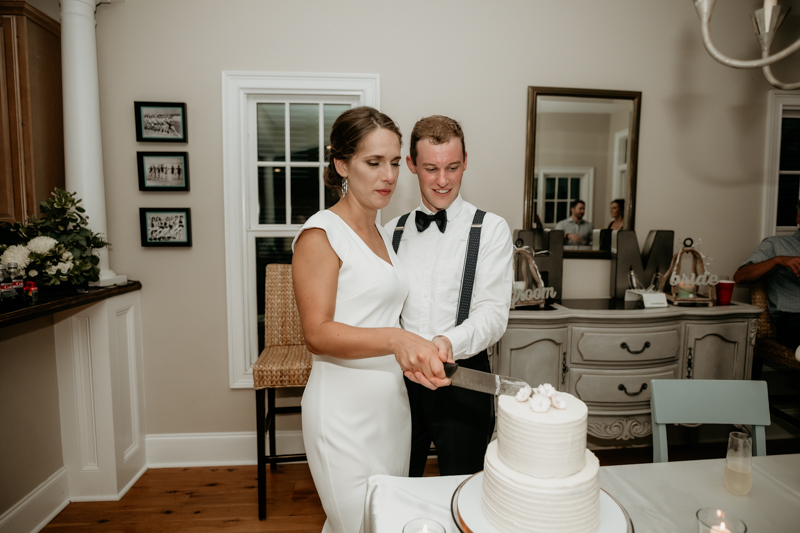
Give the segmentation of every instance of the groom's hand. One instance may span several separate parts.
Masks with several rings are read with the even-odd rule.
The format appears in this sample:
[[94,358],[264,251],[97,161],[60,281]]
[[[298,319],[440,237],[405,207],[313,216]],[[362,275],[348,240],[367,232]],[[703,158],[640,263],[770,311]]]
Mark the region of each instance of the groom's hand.
[[453,358],[453,354],[452,345],[450,341],[447,337],[440,335],[433,337],[432,341],[439,351],[439,359],[443,362],[454,362]]

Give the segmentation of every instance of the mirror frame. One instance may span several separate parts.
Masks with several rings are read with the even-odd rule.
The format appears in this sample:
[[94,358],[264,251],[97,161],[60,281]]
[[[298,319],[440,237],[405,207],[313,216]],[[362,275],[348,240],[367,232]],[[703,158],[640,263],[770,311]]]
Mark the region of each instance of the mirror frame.
[[[526,152],[523,217],[523,229],[532,229],[535,209],[533,186],[534,182],[537,100],[537,96],[563,96],[631,100],[633,105],[629,138],[629,168],[627,174],[630,197],[627,202],[625,218],[627,222],[625,229],[635,229],[636,182],[638,173],[638,142],[640,123],[642,93],[638,91],[628,91],[528,86],[528,97]],[[564,250],[564,258],[611,258],[610,251],[594,250]]]

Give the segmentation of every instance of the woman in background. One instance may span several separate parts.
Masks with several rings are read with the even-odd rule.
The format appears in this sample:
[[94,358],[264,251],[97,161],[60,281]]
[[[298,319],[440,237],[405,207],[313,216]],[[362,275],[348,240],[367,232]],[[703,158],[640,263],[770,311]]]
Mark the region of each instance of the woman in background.
[[399,327],[400,313],[409,290],[407,277],[393,250],[390,239],[376,223],[377,210],[387,206],[394,191],[400,167],[401,132],[387,115],[365,106],[345,111],[333,124],[330,139],[329,165],[325,172],[325,185],[340,194],[340,200],[331,208],[314,214],[303,226],[293,244],[293,282],[306,344],[314,355],[311,373],[302,400],[303,439],[312,476],[327,517],[322,533],[357,533],[362,523],[368,476],[379,474],[406,476],[409,468],[411,419],[403,371],[422,372],[433,387],[449,384],[435,344]]
[[624,228],[624,213],[625,199],[614,199],[610,205],[610,212],[612,219],[607,229],[620,230]]

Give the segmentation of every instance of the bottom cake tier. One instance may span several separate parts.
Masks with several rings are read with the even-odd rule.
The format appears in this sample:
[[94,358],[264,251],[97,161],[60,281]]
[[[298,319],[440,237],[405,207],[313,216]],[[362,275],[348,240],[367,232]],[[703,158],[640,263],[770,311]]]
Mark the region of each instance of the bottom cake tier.
[[487,520],[503,533],[519,533],[523,532],[596,533],[600,524],[599,460],[587,449],[585,466],[581,471],[568,477],[543,479],[529,476],[511,469],[497,457],[497,441],[493,441],[488,448],[485,460],[482,493],[482,508]]

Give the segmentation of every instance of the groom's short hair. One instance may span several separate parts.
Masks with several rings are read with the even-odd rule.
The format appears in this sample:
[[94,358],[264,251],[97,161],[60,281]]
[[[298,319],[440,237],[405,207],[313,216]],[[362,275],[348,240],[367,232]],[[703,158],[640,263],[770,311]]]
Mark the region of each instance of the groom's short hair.
[[455,138],[460,139],[462,146],[462,154],[466,154],[463,130],[457,121],[448,117],[440,115],[433,115],[419,120],[415,125],[412,131],[410,139],[410,155],[412,160],[416,165],[417,153],[417,143],[422,140],[427,140],[435,145],[444,144]]

